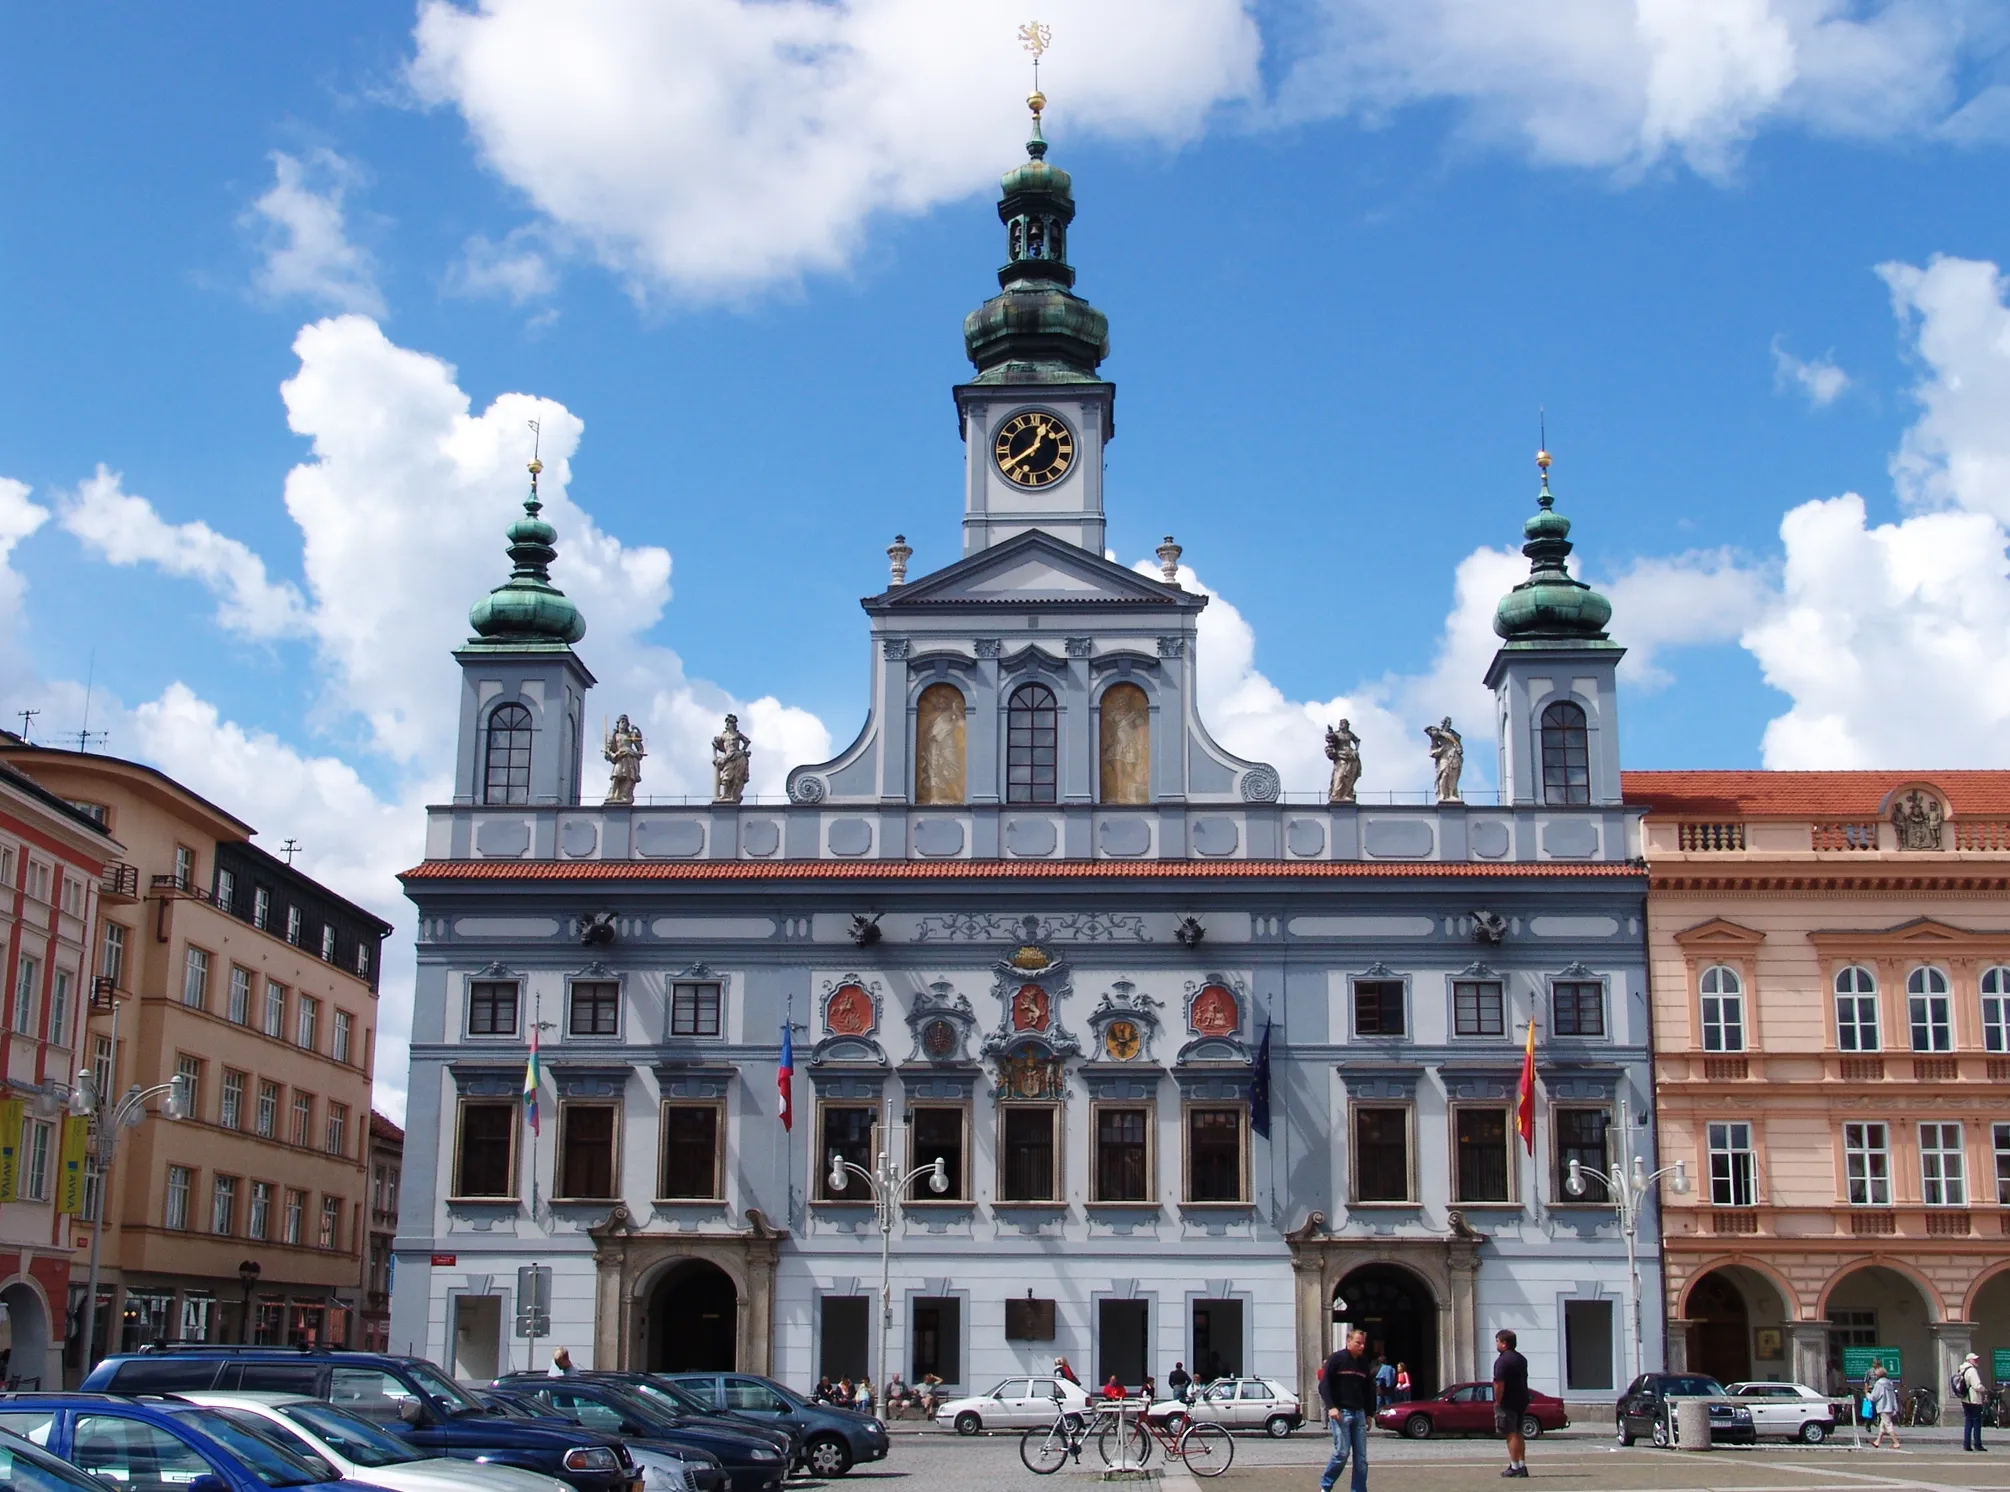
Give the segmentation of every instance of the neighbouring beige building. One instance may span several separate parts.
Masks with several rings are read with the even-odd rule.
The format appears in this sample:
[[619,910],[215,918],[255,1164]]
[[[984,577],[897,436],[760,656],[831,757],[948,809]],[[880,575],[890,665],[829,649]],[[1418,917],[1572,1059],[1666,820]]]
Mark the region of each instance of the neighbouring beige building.
[[[367,1223],[372,1069],[381,943],[390,926],[250,843],[252,827],[150,767],[105,756],[0,743],[5,762],[101,821],[137,870],[135,899],[103,908],[83,1062],[91,1069],[108,1108],[134,1086],[153,1087],[183,1073],[195,1085],[194,1115],[179,1124],[156,1116],[122,1133],[109,1178],[87,1183],[86,1217],[105,1194],[96,1339],[89,1358],[163,1339],[347,1343],[358,1308]],[[71,1263],[73,1333],[81,1334],[91,1229],[83,1225]],[[85,1366],[72,1345],[70,1371]]]
[[373,1111],[370,1117],[369,1165],[369,1204],[367,1242],[362,1261],[361,1311],[353,1344],[364,1350],[389,1351],[390,1294],[393,1277],[393,1246],[397,1225],[405,1131],[385,1116]]
[[1819,772],[1683,771],[1625,773],[1627,800],[1646,806],[1651,976],[1661,1165],[1685,1159],[1695,1184],[1686,1197],[1662,1192],[1670,1361],[1725,1378],[1793,1378],[1827,1390],[1839,1386],[1847,1347],[1898,1348],[1904,1382],[1940,1388],[1966,1351],[2010,1350],[2010,772]]

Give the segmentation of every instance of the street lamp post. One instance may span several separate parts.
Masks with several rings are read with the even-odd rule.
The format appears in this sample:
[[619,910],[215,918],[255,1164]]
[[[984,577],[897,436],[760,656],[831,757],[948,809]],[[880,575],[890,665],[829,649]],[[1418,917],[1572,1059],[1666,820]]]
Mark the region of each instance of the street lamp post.
[[879,1377],[876,1391],[880,1398],[876,1409],[883,1407],[887,1386],[887,1358],[892,1321],[890,1289],[890,1241],[894,1210],[899,1194],[922,1176],[927,1176],[930,1189],[938,1195],[946,1192],[949,1184],[944,1157],[900,1175],[887,1149],[880,1150],[875,1171],[846,1160],[837,1152],[832,1152],[828,1181],[833,1193],[845,1190],[851,1174],[863,1180],[871,1191],[881,1236],[882,1279],[881,1284],[882,1322],[879,1357]]
[[260,1265],[254,1261],[247,1260],[240,1263],[237,1272],[243,1291],[243,1302],[240,1329],[240,1345],[249,1345],[251,1338],[251,1310],[252,1292],[262,1272]]
[[[1633,1155],[1630,1174],[1620,1162],[1615,1160],[1608,1171],[1593,1171],[1605,1188],[1607,1198],[1617,1210],[1627,1250],[1631,1308],[1633,1377],[1637,1379],[1642,1372],[1642,1318],[1641,1291],[1637,1260],[1637,1230],[1640,1206],[1661,1177],[1670,1177],[1669,1190],[1679,1196],[1690,1190],[1684,1160],[1648,1174],[1642,1156]],[[1582,1197],[1587,1190],[1586,1173],[1579,1159],[1573,1156],[1568,1163],[1565,1190],[1573,1197]],[[1627,1104],[1620,1103],[1620,1127],[1623,1139],[1630,1134]]]

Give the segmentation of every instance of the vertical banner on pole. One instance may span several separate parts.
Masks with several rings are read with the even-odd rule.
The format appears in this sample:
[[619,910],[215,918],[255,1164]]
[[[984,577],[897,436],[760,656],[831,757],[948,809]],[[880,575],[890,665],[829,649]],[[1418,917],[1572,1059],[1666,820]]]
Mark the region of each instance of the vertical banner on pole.
[[20,1148],[25,1102],[18,1099],[0,1100],[0,1201],[16,1201],[18,1194]]
[[64,1118],[61,1133],[60,1166],[57,1191],[57,1211],[60,1215],[77,1216],[83,1212],[85,1171],[88,1150],[90,1121],[81,1115]]

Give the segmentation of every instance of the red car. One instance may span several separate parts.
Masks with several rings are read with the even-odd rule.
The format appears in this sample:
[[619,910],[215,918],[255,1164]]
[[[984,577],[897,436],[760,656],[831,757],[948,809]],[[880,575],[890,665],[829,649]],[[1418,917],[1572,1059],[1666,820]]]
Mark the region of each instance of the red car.
[[[1376,1413],[1376,1426],[1416,1440],[1447,1433],[1495,1434],[1492,1382],[1455,1384],[1433,1398],[1393,1404]],[[1523,1413],[1521,1432],[1532,1439],[1547,1430],[1565,1428],[1568,1422],[1564,1401],[1531,1389],[1529,1408]]]

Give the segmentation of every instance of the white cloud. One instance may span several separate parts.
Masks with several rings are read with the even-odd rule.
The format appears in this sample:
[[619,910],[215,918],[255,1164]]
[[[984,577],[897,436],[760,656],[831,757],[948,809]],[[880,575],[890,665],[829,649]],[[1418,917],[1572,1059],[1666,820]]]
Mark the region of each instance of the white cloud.
[[1619,668],[1623,685],[1656,690],[1674,682],[1661,657],[1665,649],[1726,644],[1737,640],[1746,627],[1758,619],[1774,594],[1774,582],[1768,571],[1726,549],[1636,560],[1614,579],[1599,586],[1615,607],[1611,633],[1629,649]]
[[[1026,129],[1027,57],[1012,40],[1026,14],[1009,0],[847,0],[684,0],[674,6],[637,0],[583,7],[568,0],[488,0],[477,9],[426,0],[419,12],[410,78],[419,96],[462,113],[485,163],[617,271],[697,297],[726,296],[851,263],[875,214],[915,214],[982,188],[1014,159]],[[1040,11],[1055,33],[1043,81],[1051,97],[1050,134],[1178,141],[1196,134],[1212,107],[1254,92],[1260,37],[1240,0],[1054,0]]]
[[1782,391],[1793,390],[1805,396],[1814,408],[1824,408],[1832,403],[1851,386],[1852,380],[1833,360],[1832,354],[1805,361],[1787,351],[1782,338],[1776,337],[1771,344],[1775,367],[1775,388]]
[[1915,339],[1917,356],[1929,373],[1912,390],[1922,414],[1907,433],[1891,468],[1902,499],[1915,508],[1960,507],[2010,521],[2010,306],[2006,306],[2006,281],[1996,264],[1938,256],[1924,268],[1894,263],[1879,267],[1903,327]]
[[0,692],[11,688],[24,676],[26,669],[20,635],[22,602],[27,588],[25,579],[12,565],[13,552],[20,542],[35,533],[50,517],[49,510],[30,500],[31,487],[17,480],[0,476]]
[[449,273],[449,287],[460,294],[473,296],[500,295],[519,305],[549,296],[557,288],[558,278],[550,256],[539,242],[541,236],[535,229],[517,228],[498,243],[482,235],[474,235],[464,244],[463,258]]
[[329,307],[382,317],[385,305],[375,281],[373,257],[349,240],[344,209],[344,196],[359,174],[353,163],[325,147],[299,157],[283,152],[273,152],[274,184],[256,201],[244,220],[260,237],[263,260],[253,279],[260,293],[278,300],[301,297]]

